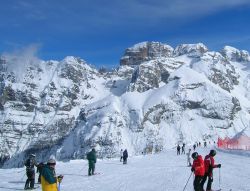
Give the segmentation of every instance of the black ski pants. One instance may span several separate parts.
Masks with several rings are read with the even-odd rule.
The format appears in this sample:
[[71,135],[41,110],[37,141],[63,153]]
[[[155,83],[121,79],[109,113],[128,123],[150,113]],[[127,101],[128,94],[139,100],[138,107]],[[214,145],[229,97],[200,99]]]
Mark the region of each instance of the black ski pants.
[[202,176],[195,176],[194,183],[193,181],[194,190],[197,191],[203,191],[201,184],[201,182],[203,178]]
[[123,157],[123,164],[127,164],[127,157]]
[[25,185],[25,189],[30,188],[34,188],[35,178],[35,172],[33,171],[26,171],[27,179]]
[[89,177],[90,175],[94,175],[95,171],[95,162],[90,160],[89,163],[88,173]]
[[208,177],[208,181],[207,185],[206,190],[211,190],[213,179],[213,177],[211,176],[208,175],[210,174],[205,174],[201,183],[202,188],[204,188],[204,185]]

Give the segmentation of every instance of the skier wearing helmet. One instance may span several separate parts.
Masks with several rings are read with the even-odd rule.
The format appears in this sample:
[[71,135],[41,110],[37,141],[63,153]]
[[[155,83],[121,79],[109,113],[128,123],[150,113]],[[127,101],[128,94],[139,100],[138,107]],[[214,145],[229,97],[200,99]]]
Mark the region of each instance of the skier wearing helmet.
[[208,181],[206,191],[212,191],[211,186],[212,188],[213,176],[213,169],[216,168],[221,168],[221,164],[213,164],[215,163],[214,160],[214,156],[216,155],[216,151],[214,150],[210,150],[210,151],[209,155],[205,156],[204,162],[205,168],[205,174],[201,183],[202,189],[207,179],[208,176]]
[[202,191],[201,180],[202,182],[203,177],[205,172],[204,163],[202,156],[197,153],[198,152],[194,152],[193,154],[192,152],[193,163],[191,170],[195,174],[195,178],[193,183],[194,189],[196,191]]

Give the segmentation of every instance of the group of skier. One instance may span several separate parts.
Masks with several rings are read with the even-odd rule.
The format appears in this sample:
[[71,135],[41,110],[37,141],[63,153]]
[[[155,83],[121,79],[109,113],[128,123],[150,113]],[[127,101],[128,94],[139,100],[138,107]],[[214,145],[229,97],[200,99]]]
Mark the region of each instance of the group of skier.
[[36,163],[35,156],[34,154],[30,154],[28,159],[25,162],[27,179],[25,183],[25,185],[24,189],[27,190],[31,190],[37,188],[33,185],[35,185],[35,165],[37,168],[37,172],[39,173],[38,182],[39,183],[42,185],[42,191],[58,191],[58,185],[60,188],[60,184],[63,178],[63,176],[62,175],[56,176],[55,169],[56,162],[55,159],[51,158],[47,161],[47,164],[42,163],[42,162],[38,164]]
[[[31,154],[25,163],[27,179],[25,185],[24,190],[35,189],[34,185],[35,181],[35,166],[37,167],[37,171],[39,174],[38,181],[42,186],[42,191],[60,191],[60,184],[63,178],[63,175],[56,176],[55,170],[56,162],[54,158],[50,158],[47,162],[47,164],[41,163],[37,164],[35,160],[35,155]],[[191,149],[189,149],[187,153],[187,165],[191,167],[191,171],[193,172],[195,176],[193,184],[195,191],[204,191],[203,187],[207,179],[208,179],[206,191],[213,191],[211,190],[213,179],[213,168],[221,168],[221,164],[215,164],[214,157],[216,154],[216,150],[210,150],[209,154],[205,156],[204,161],[201,155],[196,152],[191,153]],[[89,152],[87,153],[88,167],[89,165],[88,172],[88,176],[95,175],[95,165],[97,160],[96,153],[94,148]],[[120,154],[120,162],[124,161],[123,164],[127,164],[128,153],[126,148],[125,150],[121,149]],[[185,153],[185,143],[182,146],[182,154]],[[181,154],[180,153],[180,147],[178,144],[177,149],[177,155]],[[191,165],[191,156],[193,159],[193,164]]]
[[[185,143],[182,144],[184,145],[180,146],[179,143],[176,148],[177,148],[177,155],[184,154],[185,154]],[[197,143],[193,144],[193,150],[195,151],[197,147],[201,147],[201,142],[195,142]],[[208,142],[204,141],[204,147],[207,147],[207,143]]]
[[206,191],[213,191],[211,190],[213,179],[213,169],[216,168],[221,168],[221,164],[215,164],[214,157],[216,155],[216,151],[211,149],[209,154],[205,156],[204,161],[203,159],[201,155],[200,155],[196,152],[192,153],[193,163],[191,170],[194,173],[195,177],[193,184],[194,188],[195,191],[204,191],[203,187],[208,177],[207,188],[206,186]]
[[[48,160],[46,164],[42,163],[42,162],[38,164],[35,159],[35,154],[30,154],[28,159],[25,161],[27,180],[26,180],[24,189],[27,190],[31,190],[37,188],[33,185],[35,185],[35,167],[37,167],[37,171],[39,174],[38,181],[42,186],[42,191],[59,191],[60,189],[60,184],[63,178],[63,176],[62,175],[56,176],[55,170],[56,162],[54,158],[53,157]],[[95,175],[95,165],[97,160],[96,153],[95,149],[94,148],[89,152],[87,153],[88,167],[88,176]],[[121,162],[123,159],[123,164],[127,164],[128,153],[126,148],[124,151],[121,148],[121,156],[120,160]]]
[[[177,155],[184,154],[185,154],[185,144],[184,142],[181,148],[179,144],[177,146]],[[181,154],[180,151],[180,150],[182,150]]]

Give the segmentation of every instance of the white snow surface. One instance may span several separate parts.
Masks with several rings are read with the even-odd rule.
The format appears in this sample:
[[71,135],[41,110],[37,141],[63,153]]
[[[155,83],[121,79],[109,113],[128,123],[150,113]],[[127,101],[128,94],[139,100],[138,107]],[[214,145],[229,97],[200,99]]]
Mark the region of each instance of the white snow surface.
[[[187,155],[176,156],[175,148],[158,154],[128,157],[128,165],[123,165],[118,158],[101,160],[98,160],[96,164],[96,173],[101,173],[94,176],[87,176],[88,165],[86,160],[74,160],[65,163],[61,162],[57,162],[56,169],[57,176],[60,174],[65,175],[60,187],[60,191],[82,191],[86,190],[91,191],[153,191],[175,191],[182,190],[191,174],[190,167],[187,167]],[[223,164],[219,174],[219,169],[214,169],[214,179],[212,187],[215,190],[220,188],[224,191],[250,191],[250,186],[249,181],[250,173],[249,156],[243,155],[239,155],[233,152],[229,153],[218,150],[215,159],[215,164]],[[12,169],[0,169],[0,175],[1,179],[0,184],[0,191],[23,190],[26,178],[24,168],[14,168]],[[209,153],[210,148],[198,148],[198,152],[204,157]],[[188,191],[193,191],[193,175],[189,181],[185,190]],[[35,190],[41,191],[41,186]]]

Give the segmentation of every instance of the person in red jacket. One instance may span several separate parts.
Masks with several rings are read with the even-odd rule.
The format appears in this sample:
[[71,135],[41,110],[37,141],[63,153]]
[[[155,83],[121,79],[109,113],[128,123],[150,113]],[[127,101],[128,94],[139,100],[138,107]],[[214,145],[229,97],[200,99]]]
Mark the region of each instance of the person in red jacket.
[[214,157],[216,155],[216,151],[214,150],[210,150],[210,151],[209,155],[206,155],[204,160],[205,170],[205,174],[201,183],[203,189],[203,187],[207,179],[208,176],[208,181],[206,191],[211,191],[212,184],[213,180],[213,169],[216,168],[221,168],[221,164],[217,164],[217,165],[215,164],[213,156]]
[[196,153],[195,151],[192,155],[193,160],[193,164],[191,170],[195,174],[195,178],[193,183],[194,189],[196,191],[202,191],[201,181],[202,181],[205,171],[204,163],[203,159],[201,155],[198,155],[197,151]]

